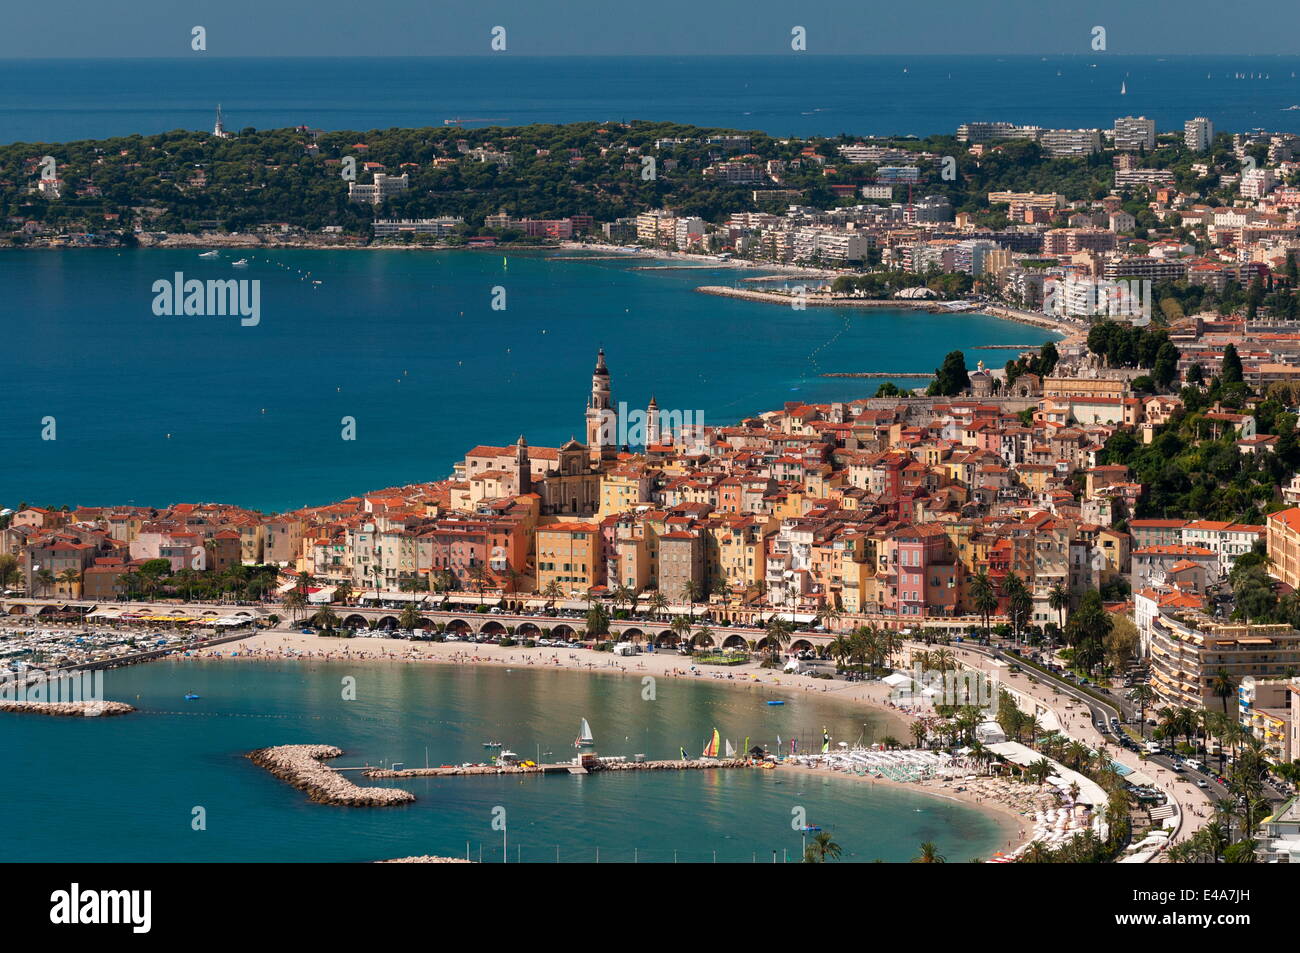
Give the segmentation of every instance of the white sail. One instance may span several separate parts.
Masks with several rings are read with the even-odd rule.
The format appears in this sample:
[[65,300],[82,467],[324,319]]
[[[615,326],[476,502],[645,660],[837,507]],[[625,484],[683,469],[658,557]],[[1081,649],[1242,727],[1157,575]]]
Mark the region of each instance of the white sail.
[[725,743],[725,755],[728,759],[734,757],[735,753],[735,749],[729,739]]
[[594,741],[590,726],[585,718],[583,718],[581,724],[580,739],[584,741]]

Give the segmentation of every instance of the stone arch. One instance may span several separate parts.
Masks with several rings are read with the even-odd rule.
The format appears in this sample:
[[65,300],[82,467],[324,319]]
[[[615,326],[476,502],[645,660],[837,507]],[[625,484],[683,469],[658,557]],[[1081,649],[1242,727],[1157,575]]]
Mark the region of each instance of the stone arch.
[[622,638],[626,640],[639,641],[645,639],[645,633],[640,627],[632,626],[623,629],[621,633]]
[[744,637],[738,634],[732,634],[724,639],[722,646],[724,648],[731,648],[744,650],[748,649],[748,643]]
[[378,629],[396,630],[399,626],[399,620],[397,616],[391,615],[386,615],[379,618],[377,624]]
[[690,644],[696,647],[705,648],[710,648],[714,646],[715,642],[712,636],[704,633],[696,633],[690,640]]
[[790,644],[789,649],[792,653],[814,651],[815,648],[812,642],[806,639],[799,639],[794,641]]
[[655,638],[655,643],[656,647],[674,647],[678,645],[680,640],[677,634],[670,630],[662,630]]
[[530,622],[524,622],[519,625],[516,630],[516,635],[521,638],[530,638],[535,639],[541,637],[541,629],[537,624]]
[[346,616],[342,622],[342,626],[346,628],[367,628],[368,622],[366,617],[356,613],[353,613]]
[[571,626],[565,623],[559,623],[551,628],[552,636],[567,641],[573,640],[576,636],[576,630]]
[[450,634],[463,635],[471,634],[474,630],[471,624],[462,619],[453,619],[447,623],[446,632]]
[[488,620],[483,623],[479,629],[479,633],[488,635],[499,636],[507,635],[507,631],[504,625],[498,621],[494,620]]

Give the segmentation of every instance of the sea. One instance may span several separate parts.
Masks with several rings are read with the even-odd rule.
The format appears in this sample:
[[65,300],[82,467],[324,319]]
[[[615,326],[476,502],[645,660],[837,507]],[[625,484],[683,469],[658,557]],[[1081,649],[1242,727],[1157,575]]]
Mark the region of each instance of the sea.
[[535,57],[506,54],[469,57],[298,58],[28,59],[0,61],[0,141],[41,143],[154,133],[176,129],[211,130],[219,103],[228,130],[306,126],[330,131],[439,126],[448,120],[469,120],[465,126],[653,120],[768,132],[773,135],[951,135],[962,122],[1000,120],[1058,128],[1110,127],[1117,116],[1146,115],[1162,130],[1179,130],[1190,117],[1208,116],[1218,129],[1300,132],[1300,56],[1129,56],[1102,52],[1066,56],[826,56],[811,54],[744,56]]
[[[950,350],[965,347],[969,364],[1002,365],[1022,345],[1038,346],[1054,333],[981,315],[878,308],[793,307],[698,293],[701,285],[735,285],[756,272],[724,267],[663,269],[664,261],[544,252],[383,250],[221,251],[218,259],[200,259],[198,250],[89,250],[0,251],[0,325],[3,329],[5,399],[0,402],[0,505],[168,505],[178,502],[222,502],[273,512],[326,503],[392,486],[446,478],[471,447],[511,444],[522,434],[531,446],[552,446],[585,437],[585,412],[598,347],[606,351],[614,403],[637,411],[655,397],[660,408],[719,426],[793,402],[849,400],[874,394],[882,379],[823,377],[828,373],[932,374]],[[155,282],[177,283],[179,279],[259,281],[259,323],[246,326],[239,316],[155,315]],[[926,376],[896,381],[903,386],[925,386]],[[1010,345],[1008,350],[973,350],[982,345]]]
[[[906,735],[891,715],[865,712],[816,695],[776,695],[773,691],[659,678],[653,700],[646,701],[640,677],[517,668],[227,659],[162,661],[108,671],[104,696],[137,706],[135,713],[100,720],[0,715],[0,749],[10,754],[0,795],[0,816],[7,817],[4,858],[9,861],[120,862],[360,862],[428,854],[494,862],[770,862],[800,859],[802,822],[828,831],[843,850],[840,862],[906,862],[929,840],[953,863],[987,857],[1006,845],[1007,831],[981,810],[940,797],[828,775],[749,770],[620,772],[585,776],[416,778],[384,783],[346,774],[362,786],[389,784],[415,793],[417,801],[401,808],[353,809],[322,805],[252,764],[245,756],[257,747],[302,743],[330,744],[345,750],[332,766],[456,764],[489,760],[489,741],[541,762],[567,761],[583,717],[590,721],[598,755],[677,759],[682,748],[697,756],[714,729],[734,745],[819,745],[823,729],[850,744]],[[343,684],[355,678],[355,700],[343,700]],[[787,698],[784,706],[767,706],[767,698]]]

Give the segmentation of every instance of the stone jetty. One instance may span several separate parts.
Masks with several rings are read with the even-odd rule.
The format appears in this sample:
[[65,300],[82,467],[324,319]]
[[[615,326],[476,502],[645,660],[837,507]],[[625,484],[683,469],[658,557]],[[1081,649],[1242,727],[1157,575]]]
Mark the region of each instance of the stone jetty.
[[7,712],[72,717],[98,717],[120,715],[135,711],[134,707],[126,703],[107,701],[40,702],[0,700],[0,711]]
[[312,801],[343,806],[366,807],[391,806],[413,802],[416,798],[412,793],[399,789],[376,787],[363,788],[356,785],[332,768],[322,763],[323,759],[335,758],[344,753],[338,747],[324,745],[285,745],[255,750],[247,755],[254,763],[295,787],[306,792]]
[[377,861],[375,863],[387,864],[408,863],[432,863],[465,864],[471,863],[471,861],[461,858],[456,858],[428,855],[421,855]]
[[[566,773],[575,764],[569,763],[560,764],[512,765],[503,766],[485,765],[447,766],[395,770],[385,769],[372,769],[362,772],[366,777],[380,779],[424,777],[438,777]],[[666,770],[703,770],[725,768],[740,768],[748,766],[749,762],[744,759],[662,760],[636,762],[626,761],[599,761],[586,767],[591,771]]]

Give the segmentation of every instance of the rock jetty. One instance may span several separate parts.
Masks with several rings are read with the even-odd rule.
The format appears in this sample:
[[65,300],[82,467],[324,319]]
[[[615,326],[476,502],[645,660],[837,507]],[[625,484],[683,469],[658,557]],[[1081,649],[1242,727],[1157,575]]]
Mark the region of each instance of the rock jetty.
[[73,717],[98,717],[120,715],[135,711],[134,707],[126,703],[106,701],[34,702],[0,700],[0,711],[18,713]]
[[412,793],[400,789],[376,787],[361,788],[325,764],[321,760],[340,756],[343,752],[337,747],[325,745],[285,745],[255,750],[247,755],[254,763],[309,795],[311,801],[342,806],[365,807],[391,806],[413,802],[416,798]]
[[456,858],[428,855],[421,855],[377,861],[375,863],[387,864],[408,863],[432,863],[465,864],[471,863],[471,861],[461,858]]

